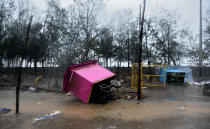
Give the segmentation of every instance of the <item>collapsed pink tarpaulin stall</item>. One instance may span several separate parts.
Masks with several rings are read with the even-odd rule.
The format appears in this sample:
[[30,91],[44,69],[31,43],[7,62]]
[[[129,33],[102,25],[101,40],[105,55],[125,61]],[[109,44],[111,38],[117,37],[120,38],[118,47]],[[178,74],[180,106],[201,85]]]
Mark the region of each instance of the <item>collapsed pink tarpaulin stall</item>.
[[90,61],[92,62],[87,62],[79,64],[68,66],[68,68],[67,68],[64,76],[63,87],[63,91],[65,92],[69,92],[69,91],[80,99],[85,103],[89,103],[89,101],[91,94],[92,89],[94,85],[94,84],[99,83],[99,82],[112,77],[116,75],[115,74],[103,67],[98,64],[97,61]]

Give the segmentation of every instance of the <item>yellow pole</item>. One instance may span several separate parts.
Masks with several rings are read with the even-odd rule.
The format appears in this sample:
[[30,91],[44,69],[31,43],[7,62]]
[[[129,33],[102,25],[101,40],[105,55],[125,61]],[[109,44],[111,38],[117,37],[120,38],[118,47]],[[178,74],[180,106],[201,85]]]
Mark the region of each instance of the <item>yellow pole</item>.
[[164,68],[164,87],[165,89],[166,77],[166,65]]
[[133,88],[133,76],[134,78],[133,73],[133,68],[134,64],[132,64],[131,77],[131,88]]
[[142,99],[142,90],[143,80],[143,76],[142,65],[142,61],[140,65],[141,65],[141,80],[140,84],[141,92],[141,101]]

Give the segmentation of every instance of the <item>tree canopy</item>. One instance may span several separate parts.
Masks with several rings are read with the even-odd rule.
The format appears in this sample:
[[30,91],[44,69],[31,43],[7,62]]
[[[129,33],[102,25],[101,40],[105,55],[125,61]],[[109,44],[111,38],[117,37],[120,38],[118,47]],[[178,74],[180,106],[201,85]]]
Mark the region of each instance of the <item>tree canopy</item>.
[[[71,64],[95,59],[107,66],[120,66],[124,62],[129,62],[128,65],[137,62],[138,58],[139,22],[140,18],[134,15],[132,11],[128,9],[121,11],[123,15],[119,21],[113,23],[113,25],[103,25],[99,23],[97,19],[100,17],[99,13],[102,8],[106,6],[103,0],[84,0],[74,1],[65,8],[61,6],[58,0],[50,0],[48,3],[48,7],[42,18],[39,12],[34,14],[39,9],[29,8],[25,0],[21,0],[17,3],[12,0],[0,0],[0,67],[14,67],[18,66],[21,56],[26,30],[26,25],[31,14],[35,15],[35,19],[32,25],[25,59],[25,67],[38,66],[47,67],[56,66],[60,66],[62,67]],[[191,34],[186,27],[177,25],[180,19],[176,13],[162,8],[158,16],[154,14],[145,18],[143,46],[143,61],[146,63],[176,65],[181,64],[184,60],[188,60],[191,62],[197,62],[198,54],[196,37]],[[208,55],[210,51],[210,26],[208,22],[207,26],[205,29],[205,36],[204,59],[209,62],[210,59]]]

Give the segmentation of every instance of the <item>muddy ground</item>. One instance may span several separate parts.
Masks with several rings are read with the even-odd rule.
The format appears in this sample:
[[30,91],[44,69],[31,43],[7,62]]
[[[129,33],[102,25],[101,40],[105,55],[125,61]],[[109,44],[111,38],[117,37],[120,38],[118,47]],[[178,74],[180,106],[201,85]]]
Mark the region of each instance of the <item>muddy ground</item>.
[[[198,86],[191,86],[168,84],[166,88],[156,87],[143,89],[143,93],[146,97],[138,105],[136,100],[130,100],[123,98],[102,105],[100,104],[85,104],[73,96],[67,96],[62,93],[57,93],[42,91],[33,93],[22,89],[20,93],[20,115],[15,115],[15,87],[7,88],[0,88],[0,107],[7,107],[12,109],[12,111],[6,114],[0,113],[0,128],[3,129],[210,129],[210,97],[202,95],[202,87]],[[58,109],[61,113],[51,118],[43,119],[34,123],[33,122],[34,119],[43,115],[52,113]],[[133,93],[128,93],[131,95],[136,95]],[[129,87],[128,89],[125,91],[129,91]]]

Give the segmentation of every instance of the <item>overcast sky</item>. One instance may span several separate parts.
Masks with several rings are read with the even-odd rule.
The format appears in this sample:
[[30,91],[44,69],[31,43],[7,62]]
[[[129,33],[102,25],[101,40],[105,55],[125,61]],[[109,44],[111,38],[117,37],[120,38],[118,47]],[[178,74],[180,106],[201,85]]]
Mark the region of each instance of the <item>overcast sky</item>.
[[[192,34],[198,34],[199,32],[199,1],[201,0],[147,0],[146,11],[146,16],[152,15],[153,14],[159,10],[157,9],[164,8],[172,11],[176,10],[176,12],[180,15],[181,21],[179,24],[182,25],[184,24],[186,26],[194,33]],[[106,5],[102,15],[104,16],[101,20],[101,21],[106,22],[110,22],[113,16],[114,16],[123,9],[129,9],[133,10],[134,15],[138,16],[139,10],[139,5],[142,4],[142,0],[105,0]],[[32,5],[38,8],[43,11],[45,11],[47,7],[47,0],[29,0]],[[210,0],[203,0],[203,13],[204,17],[207,9],[208,7],[210,10]],[[64,7],[69,4],[73,0],[60,0],[61,3]]]

